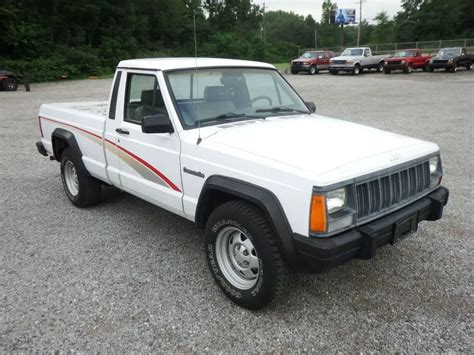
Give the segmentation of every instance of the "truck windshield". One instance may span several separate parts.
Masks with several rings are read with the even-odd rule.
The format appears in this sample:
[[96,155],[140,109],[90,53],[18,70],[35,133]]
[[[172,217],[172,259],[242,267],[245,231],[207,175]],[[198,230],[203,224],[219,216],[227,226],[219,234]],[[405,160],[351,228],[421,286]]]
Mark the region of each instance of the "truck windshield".
[[201,68],[188,70],[171,71],[166,74],[169,83],[169,87],[175,99],[175,105],[184,128],[188,129],[197,127],[199,122],[201,126],[218,124],[247,119],[263,119],[268,116],[304,114],[310,114],[309,110],[301,99],[276,70],[270,69],[238,68]]
[[341,56],[362,56],[363,54],[363,49],[359,48],[347,48],[342,52]]
[[300,57],[305,58],[315,58],[319,55],[323,55],[321,53],[311,52],[306,52]]
[[452,57],[460,55],[461,51],[461,49],[459,48],[452,48],[448,49],[443,49],[438,52],[437,56],[444,57]]
[[416,51],[410,50],[407,50],[403,51],[399,51],[394,53],[393,57],[411,57],[415,56]]

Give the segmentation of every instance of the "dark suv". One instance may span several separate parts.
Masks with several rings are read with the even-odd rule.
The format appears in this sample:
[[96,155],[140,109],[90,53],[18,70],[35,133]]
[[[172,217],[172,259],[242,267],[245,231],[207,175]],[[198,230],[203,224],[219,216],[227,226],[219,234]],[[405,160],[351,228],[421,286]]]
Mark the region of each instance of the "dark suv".
[[16,75],[12,72],[6,70],[0,69],[0,89],[2,89],[8,91],[16,91],[18,87],[18,80]]
[[302,56],[298,58],[291,61],[291,74],[297,74],[300,72],[307,72],[311,75],[317,74],[321,70],[329,70],[330,58],[334,57],[335,53],[331,51],[306,51]]
[[443,48],[429,61],[428,66],[429,71],[432,72],[436,69],[444,69],[447,71],[456,72],[459,67],[464,67],[468,70],[470,70],[473,63],[474,55],[470,54],[467,54],[466,49],[461,47],[456,47],[452,48]]

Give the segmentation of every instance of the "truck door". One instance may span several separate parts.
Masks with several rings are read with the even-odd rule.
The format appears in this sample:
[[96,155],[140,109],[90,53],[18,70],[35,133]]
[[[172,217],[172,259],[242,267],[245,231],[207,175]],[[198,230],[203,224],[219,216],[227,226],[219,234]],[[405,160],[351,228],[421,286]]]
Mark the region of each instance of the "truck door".
[[104,140],[103,144],[106,161],[106,170],[108,178],[113,185],[119,187],[121,186],[120,179],[120,161],[119,157],[120,153],[117,147],[117,142],[120,137],[116,131],[116,129],[119,125],[117,113],[121,111],[123,107],[123,100],[119,100],[118,98],[123,97],[124,77],[122,70],[117,70],[109,99],[109,107],[107,119],[106,118],[104,129]]
[[176,130],[172,133],[143,133],[141,126],[143,117],[159,114],[163,114],[169,117],[167,108],[164,102],[160,88],[164,86],[164,80],[160,81],[156,74],[144,71],[129,71],[125,73],[126,77],[124,92],[124,107],[120,113],[119,126],[116,130],[119,136],[117,146],[120,151],[120,177],[122,189],[140,197],[152,203],[178,214],[183,214],[180,157],[180,141]]

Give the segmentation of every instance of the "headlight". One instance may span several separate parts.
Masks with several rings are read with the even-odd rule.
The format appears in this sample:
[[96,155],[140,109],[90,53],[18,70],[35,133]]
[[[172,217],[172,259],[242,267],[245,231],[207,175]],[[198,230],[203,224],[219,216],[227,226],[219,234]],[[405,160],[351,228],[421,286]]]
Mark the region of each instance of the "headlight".
[[310,233],[323,236],[329,234],[329,235],[349,227],[353,224],[355,212],[355,199],[350,196],[354,196],[354,189],[353,185],[349,185],[335,190],[324,192],[314,192],[311,199],[310,222]]
[[347,60],[346,63],[351,64],[355,61],[352,60]]
[[441,183],[442,175],[442,171],[441,162],[439,156],[436,156],[429,159],[430,184],[431,189],[432,188],[440,184]]
[[454,63],[453,62],[453,59],[449,59],[448,62],[450,64]]
[[328,192],[326,196],[326,202],[327,206],[328,214],[332,214],[342,209],[346,206],[346,191],[345,187],[340,189]]
[[386,61],[384,61],[384,65],[387,65],[389,63]]
[[407,62],[405,60],[401,60],[401,64],[405,64]]
[[430,64],[433,63],[433,59],[430,59],[429,62]]
[[430,158],[429,163],[430,174],[432,175],[436,173],[438,170],[439,161],[439,157],[437,156],[435,157]]

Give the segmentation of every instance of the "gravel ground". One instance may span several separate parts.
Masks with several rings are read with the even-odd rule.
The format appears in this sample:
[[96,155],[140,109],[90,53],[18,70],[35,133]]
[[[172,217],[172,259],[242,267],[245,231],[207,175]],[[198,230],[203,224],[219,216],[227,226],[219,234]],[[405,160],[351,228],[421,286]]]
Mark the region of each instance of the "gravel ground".
[[234,305],[221,294],[207,270],[201,240],[193,224],[132,196],[112,188],[106,189],[103,204],[89,209],[77,209],[69,203],[62,189],[58,165],[39,155],[34,145],[39,136],[36,117],[41,103],[107,99],[111,80],[64,82],[32,85],[32,92],[0,92],[0,262],[0,352],[21,351],[184,351],[239,352],[262,351],[346,351],[456,351],[473,352],[473,242],[474,226],[472,214],[474,99],[474,71],[457,73],[370,74],[354,77],[347,75],[287,76],[305,99],[316,102],[319,113],[437,142],[442,148],[446,184],[452,192],[443,220],[433,223],[423,223],[417,233],[395,245],[380,249],[371,261],[354,260],[327,273],[317,275],[295,274],[287,301],[258,312],[247,311]]

